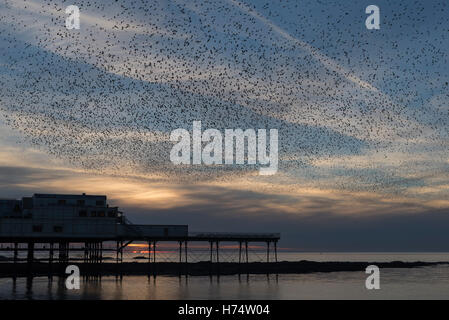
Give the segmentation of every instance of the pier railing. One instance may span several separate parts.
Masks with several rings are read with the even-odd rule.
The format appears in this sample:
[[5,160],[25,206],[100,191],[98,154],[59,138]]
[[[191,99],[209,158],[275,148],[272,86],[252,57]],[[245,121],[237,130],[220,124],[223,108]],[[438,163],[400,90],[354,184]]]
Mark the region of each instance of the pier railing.
[[196,239],[201,240],[199,239],[211,240],[218,239],[224,242],[227,238],[231,241],[240,240],[250,240],[254,241],[259,239],[262,241],[271,241],[280,239],[280,233],[247,233],[225,232],[189,232],[189,239]]

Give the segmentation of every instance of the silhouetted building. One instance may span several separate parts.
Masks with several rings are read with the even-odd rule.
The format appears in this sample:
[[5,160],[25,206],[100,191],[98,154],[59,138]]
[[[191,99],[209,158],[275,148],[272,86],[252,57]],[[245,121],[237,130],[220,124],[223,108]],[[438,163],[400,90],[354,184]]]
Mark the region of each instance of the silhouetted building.
[[188,233],[188,227],[184,225],[136,225],[129,223],[118,207],[109,207],[106,196],[100,195],[87,195],[35,194],[31,197],[25,197],[20,200],[0,200],[0,237],[21,238],[57,238],[84,239],[88,238],[115,239],[122,237],[136,237],[140,238],[153,237],[162,237],[166,238],[175,237],[186,237]]

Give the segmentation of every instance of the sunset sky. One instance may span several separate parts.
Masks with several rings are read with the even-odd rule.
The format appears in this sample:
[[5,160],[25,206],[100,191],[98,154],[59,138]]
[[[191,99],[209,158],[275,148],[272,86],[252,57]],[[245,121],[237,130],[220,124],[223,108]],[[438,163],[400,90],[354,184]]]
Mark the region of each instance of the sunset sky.
[[[210,1],[79,1],[1,0],[0,5],[0,198],[18,198],[36,193],[69,193],[106,194],[111,204],[119,206],[134,223],[188,224],[191,231],[281,232],[281,246],[302,250],[333,251],[432,251],[449,250],[449,21],[449,5],[444,1],[404,1],[376,1],[381,13],[381,30],[367,30],[365,9],[372,1]],[[169,159],[171,130],[178,128],[190,130],[194,120],[201,120],[204,128],[275,128],[279,130],[279,171],[273,176],[259,176],[257,168],[246,166],[174,166]],[[81,30],[66,30],[64,8],[71,4],[79,5],[81,12]]]

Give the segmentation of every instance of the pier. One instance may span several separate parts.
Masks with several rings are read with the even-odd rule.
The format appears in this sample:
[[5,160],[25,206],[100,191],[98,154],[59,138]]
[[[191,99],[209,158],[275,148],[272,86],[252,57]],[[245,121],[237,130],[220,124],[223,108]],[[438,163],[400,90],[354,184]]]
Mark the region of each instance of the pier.
[[[79,264],[91,272],[98,270],[105,264],[104,252],[114,252],[117,272],[123,272],[123,252],[131,244],[136,242],[148,244],[148,273],[156,273],[155,267],[158,261],[157,246],[162,243],[173,242],[178,244],[178,260],[176,264],[181,271],[186,270],[190,262],[188,258],[189,243],[204,243],[209,249],[209,269],[220,273],[220,263],[226,262],[221,258],[220,245],[224,242],[238,244],[238,266],[250,263],[249,254],[249,245],[260,242],[266,246],[266,263],[278,263],[277,246],[280,237],[280,233],[243,233],[221,232],[189,232],[187,225],[144,225],[131,223],[117,207],[108,207],[106,196],[78,195],[36,194],[32,197],[19,200],[0,200],[0,251],[8,254],[9,258],[2,263],[10,266],[0,268],[0,273],[18,270],[22,270],[25,263],[27,272],[32,273],[38,269],[40,273],[44,264],[48,269],[49,274],[60,271],[69,264]],[[26,252],[26,258],[19,259],[19,253]],[[37,252],[41,253],[39,259],[34,256]],[[211,264],[218,267],[211,269]],[[77,257],[72,256],[76,251]]]

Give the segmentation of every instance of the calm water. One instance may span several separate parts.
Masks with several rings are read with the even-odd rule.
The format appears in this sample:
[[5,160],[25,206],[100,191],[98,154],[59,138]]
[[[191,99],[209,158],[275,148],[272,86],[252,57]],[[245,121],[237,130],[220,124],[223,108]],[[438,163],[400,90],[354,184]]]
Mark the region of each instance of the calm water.
[[[15,283],[9,278],[0,279],[0,299],[449,299],[449,265],[407,269],[381,269],[381,289],[367,291],[364,284],[367,276],[364,272],[345,272],[317,273],[301,275],[261,275],[239,276],[203,277],[174,277],[160,276],[156,278],[143,276],[125,276],[121,281],[115,277],[104,277],[99,281],[82,281],[80,290],[66,290],[63,279],[54,278],[50,283],[46,277],[33,278],[32,282],[24,278],[17,279]],[[449,254],[435,253],[390,253],[386,254],[376,253],[309,253],[305,254],[289,253],[290,260],[339,261],[391,261],[395,260],[408,261],[449,261]]]

